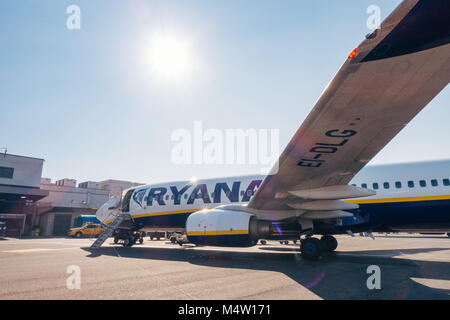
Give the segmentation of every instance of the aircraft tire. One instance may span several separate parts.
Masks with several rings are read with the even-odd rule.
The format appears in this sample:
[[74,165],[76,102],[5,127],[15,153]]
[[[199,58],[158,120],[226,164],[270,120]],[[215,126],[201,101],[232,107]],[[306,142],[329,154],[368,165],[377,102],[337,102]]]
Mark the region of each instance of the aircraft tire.
[[322,244],[324,251],[331,252],[335,250],[337,248],[338,244],[336,238],[330,235],[324,235],[320,240]]
[[323,252],[322,243],[319,239],[315,238],[308,238],[301,241],[300,250],[304,259],[311,260],[317,260],[321,258]]
[[132,245],[131,240],[129,238],[125,238],[123,241],[123,245],[124,247],[128,247]]

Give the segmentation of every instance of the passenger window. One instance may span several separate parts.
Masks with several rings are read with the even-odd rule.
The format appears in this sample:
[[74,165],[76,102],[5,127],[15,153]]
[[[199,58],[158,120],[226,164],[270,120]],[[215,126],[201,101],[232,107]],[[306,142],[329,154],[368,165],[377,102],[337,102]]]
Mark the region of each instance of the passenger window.
[[368,184],[364,183],[360,186],[363,188],[366,188],[367,190],[367,185]]
[[450,184],[450,180],[448,179],[443,179],[443,182],[444,186],[449,186]]
[[408,187],[410,188],[414,188],[414,182],[412,181],[408,181]]
[[438,183],[436,179],[432,179],[431,181],[431,185],[434,187],[438,186]]
[[373,189],[377,190],[379,187],[378,183],[373,183]]
[[419,183],[420,186],[422,187],[426,187],[426,181],[424,180],[420,180]]
[[402,185],[400,181],[396,181],[395,183],[395,187],[399,189],[403,186]]
[[383,185],[384,189],[389,189],[390,186],[388,182],[384,182]]

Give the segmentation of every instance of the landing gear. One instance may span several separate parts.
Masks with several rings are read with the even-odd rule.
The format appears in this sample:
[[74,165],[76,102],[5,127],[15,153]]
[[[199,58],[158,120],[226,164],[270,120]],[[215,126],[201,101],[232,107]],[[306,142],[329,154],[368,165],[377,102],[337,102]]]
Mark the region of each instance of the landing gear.
[[321,258],[324,250],[323,251],[323,246],[321,240],[314,238],[310,237],[305,239],[301,241],[300,250],[302,254],[303,258],[307,259],[308,260],[317,260]]
[[122,230],[119,229],[114,232],[114,243],[117,243],[116,244],[121,240],[123,241],[122,244],[125,247],[130,247],[137,243],[138,241],[141,245],[142,244],[144,240],[145,232],[138,231],[134,231]]
[[131,246],[131,242],[130,238],[125,238],[123,241],[123,246],[126,247],[127,247]]
[[335,250],[337,248],[338,244],[336,238],[330,235],[324,235],[320,240],[320,241],[322,244],[323,250],[327,252],[331,252]]

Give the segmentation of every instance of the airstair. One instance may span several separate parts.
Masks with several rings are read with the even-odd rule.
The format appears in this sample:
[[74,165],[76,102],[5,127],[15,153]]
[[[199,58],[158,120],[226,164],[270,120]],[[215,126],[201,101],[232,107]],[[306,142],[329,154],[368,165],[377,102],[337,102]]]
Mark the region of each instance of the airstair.
[[130,216],[127,214],[119,214],[113,221],[107,225],[106,226],[105,230],[102,231],[96,240],[91,246],[90,248],[93,249],[98,249],[106,240],[108,238],[112,235],[114,231],[122,222],[128,218],[129,220]]

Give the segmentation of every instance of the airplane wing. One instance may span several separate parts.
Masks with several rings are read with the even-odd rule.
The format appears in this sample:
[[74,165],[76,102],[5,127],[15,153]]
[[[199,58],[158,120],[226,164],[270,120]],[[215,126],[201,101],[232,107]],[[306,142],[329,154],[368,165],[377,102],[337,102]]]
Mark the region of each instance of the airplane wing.
[[450,0],[404,0],[382,24],[380,28],[368,36],[350,56],[326,88],[310,113],[280,156],[277,164],[265,179],[248,205],[249,210],[260,211],[305,210],[309,217],[338,217],[343,215],[347,205],[341,199],[372,195],[372,191],[347,185],[359,170],[368,162],[426,106],[450,81]]

